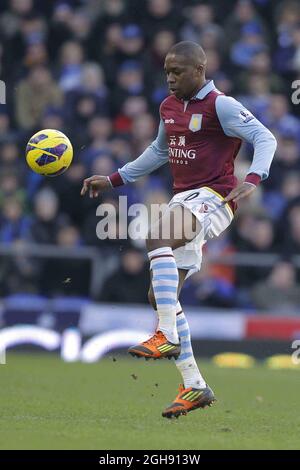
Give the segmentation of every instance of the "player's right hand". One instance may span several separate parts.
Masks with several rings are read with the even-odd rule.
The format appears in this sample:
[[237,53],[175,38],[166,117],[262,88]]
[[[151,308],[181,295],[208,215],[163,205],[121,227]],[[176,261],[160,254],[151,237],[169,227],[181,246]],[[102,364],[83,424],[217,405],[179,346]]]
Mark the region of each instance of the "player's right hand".
[[102,191],[106,190],[111,189],[111,185],[109,180],[107,176],[95,175],[88,178],[87,178],[83,181],[83,185],[81,190],[81,194],[82,196],[89,192],[89,197],[91,198],[98,197],[99,193]]

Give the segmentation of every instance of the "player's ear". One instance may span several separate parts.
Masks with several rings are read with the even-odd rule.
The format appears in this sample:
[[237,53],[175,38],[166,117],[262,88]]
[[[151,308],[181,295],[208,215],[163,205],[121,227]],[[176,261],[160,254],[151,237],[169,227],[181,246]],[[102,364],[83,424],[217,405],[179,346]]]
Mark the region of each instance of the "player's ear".
[[205,72],[205,65],[203,64],[198,64],[197,66],[197,70],[202,76]]
[[202,64],[197,64],[196,68],[195,69],[195,76],[200,77],[201,75],[202,77],[204,73],[204,69]]

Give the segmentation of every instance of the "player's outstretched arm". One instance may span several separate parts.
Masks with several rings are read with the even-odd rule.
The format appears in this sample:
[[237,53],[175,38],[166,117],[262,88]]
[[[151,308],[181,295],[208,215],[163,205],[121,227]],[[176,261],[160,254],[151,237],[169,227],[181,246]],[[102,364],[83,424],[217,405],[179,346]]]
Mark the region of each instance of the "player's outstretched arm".
[[138,158],[126,164],[116,172],[109,176],[105,176],[95,175],[84,180],[83,186],[81,191],[81,195],[85,195],[88,191],[91,198],[98,196],[102,191],[136,181],[137,179],[154,171],[161,166],[168,162],[168,146],[162,119],[159,126],[158,134],[156,138]]

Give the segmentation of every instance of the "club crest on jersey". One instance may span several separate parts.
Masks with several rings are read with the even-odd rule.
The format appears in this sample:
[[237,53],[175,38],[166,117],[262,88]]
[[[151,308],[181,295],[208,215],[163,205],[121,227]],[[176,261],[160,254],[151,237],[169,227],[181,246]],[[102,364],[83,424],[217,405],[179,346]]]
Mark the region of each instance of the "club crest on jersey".
[[192,114],[189,124],[189,129],[193,132],[199,131],[201,129],[202,121],[202,114]]

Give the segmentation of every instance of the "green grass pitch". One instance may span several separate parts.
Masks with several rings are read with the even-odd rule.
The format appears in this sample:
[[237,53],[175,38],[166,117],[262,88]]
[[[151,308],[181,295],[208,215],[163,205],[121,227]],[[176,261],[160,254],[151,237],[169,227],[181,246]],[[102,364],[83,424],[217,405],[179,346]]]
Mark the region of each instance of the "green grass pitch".
[[120,449],[146,449],[194,450],[213,449],[300,449],[300,422],[299,371],[270,371],[261,365],[249,370],[220,369],[205,361],[198,361],[206,379],[214,390],[218,401],[213,407],[192,412],[176,420],[168,420],[161,417],[161,410],[175,398],[179,381],[179,375],[173,363],[168,361],[147,362],[118,356],[114,361],[112,355],[94,364],[65,363],[56,356],[37,354],[27,355],[8,352],[6,365],[0,365],[0,401],[1,405],[0,424],[0,449],[99,449],[103,450]]

